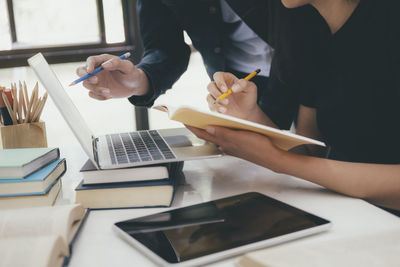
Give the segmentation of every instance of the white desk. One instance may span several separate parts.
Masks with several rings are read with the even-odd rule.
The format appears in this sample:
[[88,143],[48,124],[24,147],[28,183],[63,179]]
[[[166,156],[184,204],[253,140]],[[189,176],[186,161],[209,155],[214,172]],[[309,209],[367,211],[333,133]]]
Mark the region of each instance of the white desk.
[[[390,229],[400,229],[400,219],[362,200],[346,197],[324,189],[314,184],[292,177],[277,174],[268,170],[244,161],[230,157],[225,157],[217,160],[190,161],[185,163],[186,184],[178,189],[172,207],[179,207],[220,198],[236,194],[252,191],[260,192],[297,207],[325,218],[333,222],[333,228],[328,232],[295,241],[301,243],[318,242],[350,236],[361,236],[367,233],[376,233]],[[166,210],[161,208],[151,209],[136,209],[92,211],[84,225],[73,247],[73,252],[69,267],[80,266],[154,266],[150,261],[118,237],[112,230],[112,225],[117,221],[133,218]],[[82,180],[78,170],[87,158],[79,147],[71,148],[61,148],[62,156],[67,157],[68,170],[63,179],[63,194],[57,203],[66,203],[74,199],[73,188]],[[213,264],[213,266],[234,266],[235,259],[229,259]]]

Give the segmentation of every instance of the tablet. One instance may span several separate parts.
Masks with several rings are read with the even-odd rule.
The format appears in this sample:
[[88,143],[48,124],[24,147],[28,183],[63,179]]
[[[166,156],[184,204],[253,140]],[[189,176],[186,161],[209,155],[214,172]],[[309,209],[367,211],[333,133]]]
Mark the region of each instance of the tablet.
[[114,228],[120,236],[160,266],[193,266],[205,264],[252,250],[274,245],[291,240],[321,232],[329,229],[331,225],[329,221],[259,193],[252,192],[203,203],[171,210],[143,217],[115,223]]

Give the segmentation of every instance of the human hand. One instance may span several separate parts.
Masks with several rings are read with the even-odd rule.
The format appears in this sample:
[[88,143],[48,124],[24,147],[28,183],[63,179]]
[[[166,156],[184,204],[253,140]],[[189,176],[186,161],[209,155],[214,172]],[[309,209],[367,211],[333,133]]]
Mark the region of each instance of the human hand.
[[129,97],[133,95],[145,95],[149,90],[149,82],[146,74],[142,70],[135,67],[131,61],[127,60],[121,60],[119,57],[107,54],[102,54],[102,55],[87,57],[86,65],[78,68],[76,72],[80,77],[93,72],[95,68],[101,66],[105,69],[94,76],[87,79],[83,82],[83,86],[89,90],[89,96],[98,100],[105,100],[113,98],[122,98]]
[[284,153],[289,153],[280,149],[273,144],[267,136],[248,131],[234,130],[228,128],[215,126],[207,126],[206,130],[186,125],[185,126],[199,138],[215,144],[218,146],[221,151],[230,155],[241,158],[280,173],[283,168],[284,161],[282,160]]
[[[207,86],[209,93],[207,97],[207,100],[210,110],[244,119],[248,119],[258,106],[257,105],[257,88],[254,83],[243,79],[239,79],[231,73],[223,72],[216,72],[213,77],[214,81]],[[233,93],[223,100],[216,101],[220,95],[228,91],[231,88]]]

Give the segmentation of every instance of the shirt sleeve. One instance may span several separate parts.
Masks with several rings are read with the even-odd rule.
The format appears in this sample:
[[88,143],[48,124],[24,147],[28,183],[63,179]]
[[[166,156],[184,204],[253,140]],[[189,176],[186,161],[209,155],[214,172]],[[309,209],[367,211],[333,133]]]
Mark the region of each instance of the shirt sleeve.
[[138,0],[137,6],[140,32],[144,50],[143,58],[137,66],[145,72],[148,78],[151,87],[149,93],[143,96],[135,96],[128,98],[133,105],[152,106],[158,96],[162,94],[173,85],[186,70],[188,65],[190,54],[190,48],[184,41],[182,26],[178,20],[178,16],[173,12],[172,7],[168,7],[163,4],[161,0]]

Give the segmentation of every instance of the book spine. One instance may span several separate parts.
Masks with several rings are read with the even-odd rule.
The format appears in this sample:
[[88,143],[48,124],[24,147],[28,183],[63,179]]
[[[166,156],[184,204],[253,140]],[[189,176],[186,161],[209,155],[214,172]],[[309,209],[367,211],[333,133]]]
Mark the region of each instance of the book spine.
[[172,181],[173,185],[173,191],[170,203],[169,202],[169,206],[171,206],[175,197],[176,192],[178,187],[180,184],[184,184],[185,178],[183,171],[184,163],[184,161],[179,161],[181,162],[172,162],[169,169],[169,177]]

